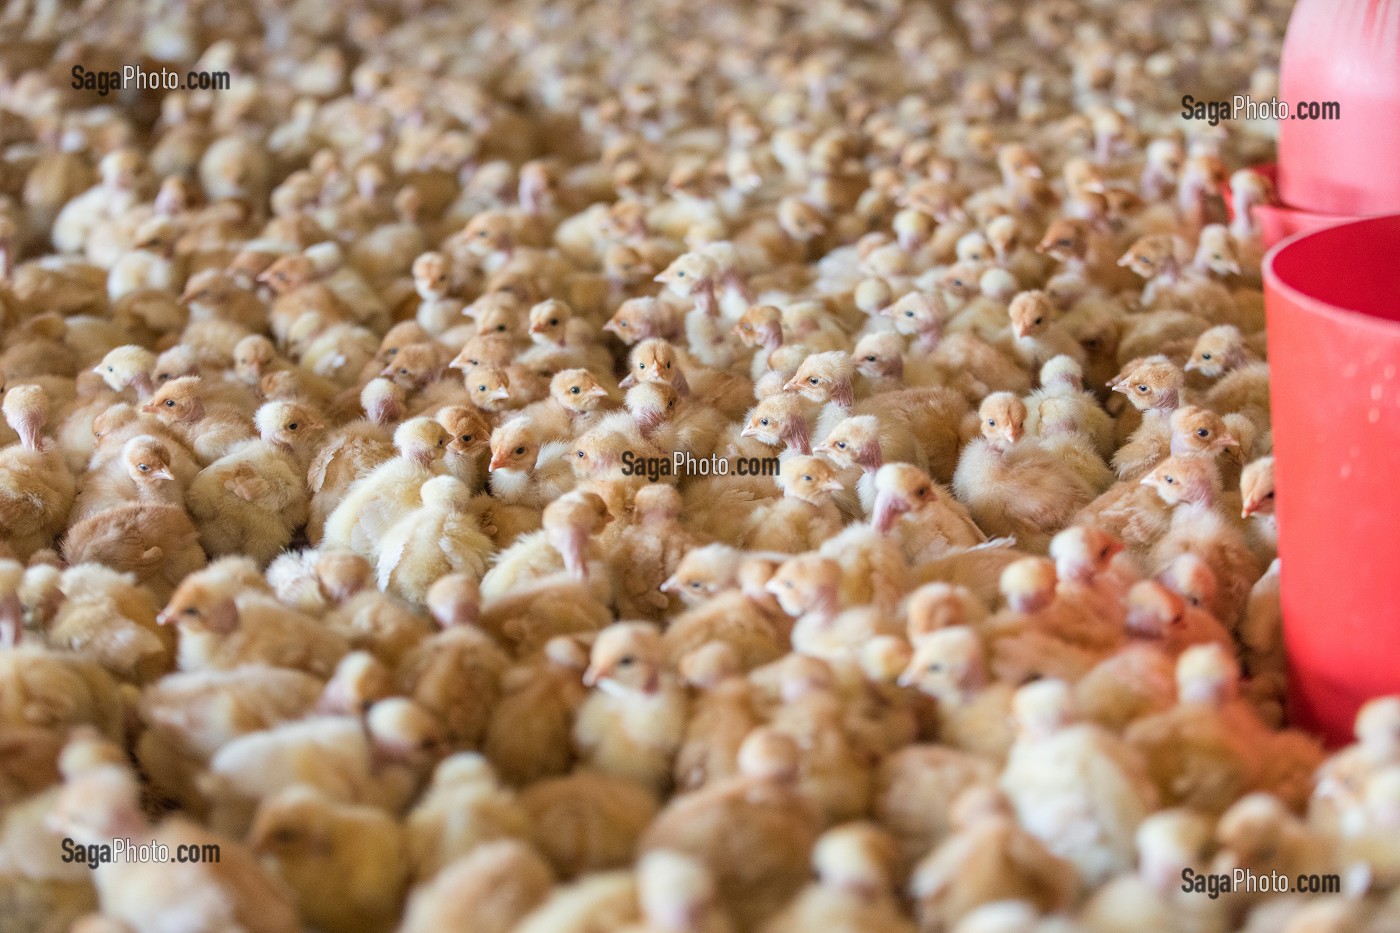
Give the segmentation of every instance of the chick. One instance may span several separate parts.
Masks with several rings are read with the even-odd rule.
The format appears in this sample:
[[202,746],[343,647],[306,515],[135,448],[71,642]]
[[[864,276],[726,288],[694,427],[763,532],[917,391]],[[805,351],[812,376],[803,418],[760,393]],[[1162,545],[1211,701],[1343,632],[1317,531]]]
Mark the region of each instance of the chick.
[[306,536],[314,545],[321,541],[326,521],[355,481],[395,455],[391,429],[404,413],[405,396],[402,390],[388,379],[376,378],[366,384],[359,397],[366,417],[351,421],[329,432],[320,442],[308,468],[307,486],[311,496]]
[[51,545],[55,536],[62,530],[75,497],[76,484],[54,443],[41,437],[48,417],[48,400],[43,389],[34,385],[9,386],[4,396],[2,407],[5,420],[19,437],[19,442],[0,450],[0,538],[19,558],[27,560],[34,551]]
[[513,419],[496,429],[491,436],[490,485],[493,496],[508,504],[539,510],[575,484],[574,468],[567,456],[572,452],[570,444],[558,441],[544,442],[538,429],[528,421]]
[[787,553],[799,553],[816,547],[839,531],[844,523],[839,509],[831,496],[843,488],[833,468],[827,462],[812,456],[799,455],[786,459],[780,466],[778,481],[784,493],[783,498],[772,504],[763,504],[754,510],[749,531],[744,538],[745,546],[754,550]]
[[638,863],[636,870],[639,902],[644,922],[638,925],[625,927],[625,933],[730,933],[733,928],[719,899],[713,878],[701,863],[687,856],[662,850],[646,854]]
[[1278,526],[1275,508],[1274,462],[1272,457],[1264,457],[1247,464],[1241,473],[1239,487],[1242,503],[1241,518],[1248,519],[1247,534],[1252,548],[1262,561],[1269,562],[1277,557],[1278,543]]
[[376,807],[341,804],[306,786],[292,786],[260,803],[247,842],[268,868],[291,888],[302,919],[329,933],[354,930],[387,931],[395,927],[408,877],[404,832],[393,818]]
[[447,736],[455,747],[476,745],[481,741],[493,714],[493,708],[502,688],[501,679],[509,665],[509,659],[494,642],[472,624],[452,626],[419,641],[401,659],[395,671],[399,692],[410,697],[440,721]]
[[137,585],[133,577],[96,564],[79,564],[64,571],[59,586],[64,598],[58,612],[49,624],[46,639],[50,646],[75,651],[98,662],[121,679],[137,683],[149,682],[168,672],[173,665],[175,643],[173,635],[155,625],[157,608],[149,593]]
[[422,604],[433,581],[447,573],[466,573],[478,578],[485,573],[487,562],[494,549],[491,539],[481,532],[476,517],[469,512],[471,493],[461,481],[452,476],[439,476],[424,482],[420,489],[421,506],[405,515],[387,529],[379,543],[377,574],[380,588],[416,604]]
[[818,838],[818,819],[808,803],[795,791],[799,751],[790,738],[760,728],[746,739],[740,752],[740,775],[673,799],[647,829],[638,846],[642,853],[664,849],[691,855],[710,869],[724,902],[732,907],[736,924],[742,929],[754,929],[781,909],[806,883],[812,850]]
[[1054,458],[1035,440],[1024,437],[1025,405],[1011,393],[997,393],[984,400],[978,410],[982,436],[970,442],[963,450],[953,482],[954,491],[966,505],[978,526],[993,534],[1014,536],[1022,547],[1033,552],[1044,552],[1053,534],[1065,527],[1077,512],[1091,501],[1094,493],[1079,475]]
[[341,637],[320,625],[316,620],[282,606],[265,591],[246,585],[249,578],[257,579],[255,566],[244,558],[226,558],[186,577],[156,620],[162,624],[179,626],[178,665],[184,671],[231,668],[242,664],[260,663],[302,670],[328,677],[349,646]]
[[849,823],[829,830],[820,837],[813,852],[813,861],[819,881],[805,890],[786,908],[762,927],[765,933],[779,933],[810,929],[815,924],[835,931],[878,931],[882,933],[913,933],[915,926],[903,916],[893,893],[895,852],[894,840],[871,823]]
[[944,555],[956,549],[972,547],[986,542],[987,538],[965,507],[919,469],[909,464],[896,464],[881,466],[875,477],[875,497],[872,513],[872,528],[883,534],[894,534],[899,541],[906,558],[912,564],[922,563]]
[[326,520],[322,546],[351,550],[371,560],[375,558],[378,538],[404,510],[417,506],[421,500],[419,490],[424,482],[441,472],[443,456],[450,438],[440,424],[428,418],[415,418],[401,424],[394,433],[396,456],[378,466],[355,482]]
[[1003,761],[1014,737],[1011,709],[1012,685],[990,681],[986,652],[976,634],[966,627],[952,626],[925,635],[916,642],[913,654],[899,681],[901,686],[913,687],[938,700],[940,738],[945,744],[999,761]]
[[588,665],[588,651],[572,639],[562,635],[547,642],[534,660],[525,662],[507,671],[501,680],[501,697],[493,711],[482,742],[482,749],[503,779],[513,785],[525,786],[543,778],[565,773],[574,760],[570,733],[576,712],[590,693],[581,683],[581,675]]
[[673,759],[683,736],[687,712],[687,697],[672,674],[663,669],[664,655],[659,631],[641,623],[620,623],[600,632],[582,681],[595,690],[579,710],[573,733],[576,749],[583,760],[596,770],[628,777],[660,793],[669,786]]
[[1012,703],[1018,731],[999,784],[1014,804],[1020,822],[1055,854],[1074,865],[1086,885],[1096,885],[1133,864],[1134,834],[1140,822],[1157,805],[1157,794],[1135,750],[1097,726],[1075,722],[1069,689],[1062,681],[1045,680],[1020,688]]
[[626,866],[636,857],[639,840],[655,819],[659,806],[657,797],[645,787],[627,778],[584,769],[565,776],[538,781],[521,792],[519,801],[528,818],[532,841],[562,878],[574,878],[587,873]]
[[500,786],[489,764],[480,754],[465,752],[444,758],[437,766],[430,784],[405,820],[406,854],[412,877],[421,883],[433,878],[441,869],[478,846],[499,839],[526,839],[530,831],[526,813],[512,792]]
[[78,522],[112,507],[135,502],[184,505],[184,491],[198,470],[186,453],[178,464],[183,474],[178,479],[171,466],[176,457],[171,446],[155,436],[141,434],[128,439],[121,447],[120,457],[107,463],[107,468],[89,472],[75,501],[69,522]]
[[682,523],[682,499],[672,486],[657,484],[640,488],[634,497],[635,519],[619,531],[610,548],[614,592],[620,618],[660,620],[679,608],[679,600],[662,590],[663,584],[672,576],[687,553],[705,542]]
[[400,930],[404,933],[428,933],[440,930],[469,928],[480,933],[508,933],[548,896],[554,878],[547,864],[528,846],[512,839],[485,844],[448,866],[431,882],[415,889],[411,894]]
[[601,547],[597,539],[610,517],[605,502],[595,493],[575,490],[559,497],[545,508],[542,517],[543,529],[523,536],[497,556],[494,565],[482,580],[482,594],[488,598],[504,598],[523,584],[563,572],[574,582],[591,582],[600,598],[607,599],[610,586]]
[[1048,850],[1043,843],[1018,825],[1010,803],[994,786],[975,785],[959,794],[951,806],[956,831],[916,865],[909,882],[909,891],[915,901],[915,912],[924,929],[951,929],[980,905],[1004,901],[1024,901],[1044,912],[1063,910],[1075,895],[1079,881],[1074,867]]
[[1068,356],[1082,365],[1085,361],[1084,350],[1055,319],[1056,307],[1042,290],[1019,293],[1006,308],[1011,321],[1006,346],[1026,367],[1037,370],[1050,360],[1061,355]]

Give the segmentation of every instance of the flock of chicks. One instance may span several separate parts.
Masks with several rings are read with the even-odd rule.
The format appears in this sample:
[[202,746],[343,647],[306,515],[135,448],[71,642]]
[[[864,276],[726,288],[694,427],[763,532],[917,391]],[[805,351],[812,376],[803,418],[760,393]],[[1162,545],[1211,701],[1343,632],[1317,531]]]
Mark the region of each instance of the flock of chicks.
[[[1284,681],[1258,237],[1248,210],[1271,193],[1244,165],[1269,153],[1267,135],[1181,122],[1171,98],[1270,90],[1287,3],[821,0],[811,3],[378,3],[29,5],[9,3],[0,60],[0,445],[0,929],[94,933],[786,931],[1382,931],[1400,924],[1400,699],[1375,700],[1360,714],[1356,745],[1333,756],[1280,722]],[[233,74],[229,91],[118,92],[110,101],[67,87],[69,65],[114,69],[136,53]],[[1182,872],[1338,873],[1335,896],[1183,893]],[[220,846],[217,864],[65,863],[62,838],[96,846],[114,840]],[[679,455],[693,462],[779,462],[777,476],[629,470]]]

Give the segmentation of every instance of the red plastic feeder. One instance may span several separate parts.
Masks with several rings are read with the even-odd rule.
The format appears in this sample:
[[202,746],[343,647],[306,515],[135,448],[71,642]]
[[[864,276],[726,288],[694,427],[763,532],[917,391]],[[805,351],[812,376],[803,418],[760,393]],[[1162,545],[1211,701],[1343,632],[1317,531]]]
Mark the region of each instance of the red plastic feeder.
[[1400,691],[1400,218],[1400,214],[1354,222],[1292,237],[1271,250],[1264,263],[1282,571],[1282,608],[1291,679],[1290,714],[1295,724],[1318,732],[1333,746],[1348,742],[1357,708],[1371,697]]
[[[1400,212],[1400,160],[1394,156],[1400,148],[1400,0],[1299,0],[1293,11],[1282,52],[1279,99],[1291,107],[1291,115],[1279,125],[1277,184],[1280,205],[1255,206],[1254,216],[1266,246],[1294,234],[1360,218]],[[1337,103],[1341,119],[1299,119],[1303,105]]]

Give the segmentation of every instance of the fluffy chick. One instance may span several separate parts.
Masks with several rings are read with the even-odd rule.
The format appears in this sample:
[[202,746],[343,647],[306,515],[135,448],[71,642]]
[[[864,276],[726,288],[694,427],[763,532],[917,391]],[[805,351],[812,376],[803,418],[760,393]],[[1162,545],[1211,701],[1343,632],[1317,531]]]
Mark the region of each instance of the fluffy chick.
[[409,512],[388,528],[379,544],[377,575],[380,589],[420,605],[424,603],[429,588],[435,580],[448,573],[466,573],[478,579],[486,572],[487,562],[494,550],[493,542],[480,529],[477,518],[469,511],[471,492],[460,480],[450,476],[439,476],[426,481],[420,488],[421,507]]

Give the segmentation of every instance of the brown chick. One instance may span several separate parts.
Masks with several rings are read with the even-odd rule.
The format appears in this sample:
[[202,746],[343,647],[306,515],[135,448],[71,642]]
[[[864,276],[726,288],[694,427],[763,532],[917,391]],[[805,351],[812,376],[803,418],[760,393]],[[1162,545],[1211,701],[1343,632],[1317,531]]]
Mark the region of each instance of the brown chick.
[[169,672],[173,665],[175,643],[173,635],[155,625],[157,608],[148,591],[137,585],[133,577],[94,563],[74,565],[64,572],[59,584],[64,600],[48,627],[46,638],[49,646],[78,652],[99,662],[116,676],[130,682],[145,683]]
[[522,791],[518,801],[528,816],[531,840],[561,878],[572,879],[591,872],[623,867],[635,860],[639,840],[655,819],[659,806],[658,798],[648,789],[625,777],[586,770],[577,770],[567,776],[542,779]]
[[404,933],[431,933],[435,931],[470,928],[475,933],[510,933],[527,914],[546,899],[555,878],[547,863],[526,844],[513,840],[503,840],[484,844],[445,868],[433,881],[414,890],[409,899],[400,931]]
[[72,525],[62,543],[62,552],[66,561],[74,565],[89,562],[99,563],[121,572],[131,572],[161,602],[168,600],[183,579],[206,565],[206,556],[196,527],[182,505],[131,503],[106,509]]
[[582,682],[595,690],[579,710],[573,732],[575,747],[581,759],[596,770],[630,778],[660,794],[669,787],[673,759],[683,737],[688,705],[685,691],[670,672],[664,669],[665,655],[659,631],[644,623],[619,623],[602,631],[594,644],[588,668]]
[[818,927],[844,933],[912,933],[916,928],[902,913],[894,892],[897,849],[893,838],[871,823],[858,822],[841,825],[827,831],[818,840],[813,852],[813,862],[818,878],[817,883],[810,885],[780,913],[762,926],[763,933],[793,933]]
[[588,664],[588,651],[572,638],[561,636],[549,640],[536,657],[507,671],[501,682],[501,697],[493,712],[481,747],[503,779],[516,786],[526,786],[544,778],[560,775],[569,770],[574,758],[570,733],[576,712],[590,693],[580,679]]
[[0,449],[0,535],[0,543],[7,544],[17,557],[27,560],[34,551],[51,545],[55,536],[62,530],[75,497],[75,480],[63,462],[61,453],[51,440],[44,440],[41,435],[49,414],[48,399],[43,389],[34,384],[8,387],[0,404],[6,421],[19,437],[19,443]]
[[731,906],[740,929],[756,929],[798,893],[807,880],[809,861],[817,840],[819,823],[810,806],[796,791],[799,751],[789,737],[761,728],[747,737],[740,751],[740,775],[673,799],[651,824],[639,843],[641,853],[664,849],[689,854],[710,868],[724,902]]
[[816,547],[839,531],[844,526],[844,520],[833,496],[843,488],[834,468],[824,460],[810,455],[799,455],[785,459],[780,466],[778,480],[784,494],[776,503],[759,505],[752,514],[749,531],[743,538],[744,546],[752,550],[785,553],[800,553]]
[[915,643],[913,656],[899,679],[900,686],[912,687],[938,701],[939,738],[944,744],[1002,762],[1014,739],[1011,709],[1012,685],[990,680],[985,648],[973,630],[960,626],[952,626],[924,635]]
[[661,620],[663,615],[671,615],[679,609],[679,600],[660,589],[677,569],[683,557],[694,548],[705,543],[705,539],[690,531],[681,520],[682,502],[679,494],[670,485],[656,484],[638,489],[634,501],[634,519],[619,530],[609,549],[614,593],[620,618]]
[[529,821],[514,793],[500,786],[488,762],[476,752],[462,752],[443,759],[435,769],[431,783],[405,820],[407,855],[413,878],[420,883],[430,880],[445,866],[482,844],[499,839],[528,838]]
[[1074,866],[1051,853],[1037,838],[1018,826],[1010,802],[994,786],[976,785],[960,793],[951,806],[956,831],[917,864],[908,887],[915,901],[915,913],[924,928],[950,929],[979,906],[998,901],[1026,901],[1045,912],[1063,910],[1073,898],[1079,885]]
[[255,437],[253,423],[243,413],[225,404],[205,402],[202,392],[202,379],[197,376],[183,376],[171,380],[160,386],[150,400],[143,405],[142,411],[155,415],[162,423],[175,430],[204,466],[228,454],[238,445]]
[[348,805],[332,801],[316,790],[302,786],[292,786],[260,803],[247,843],[267,867],[291,888],[302,919],[329,933],[392,930],[398,919],[409,874],[404,832],[393,817],[375,807]]

